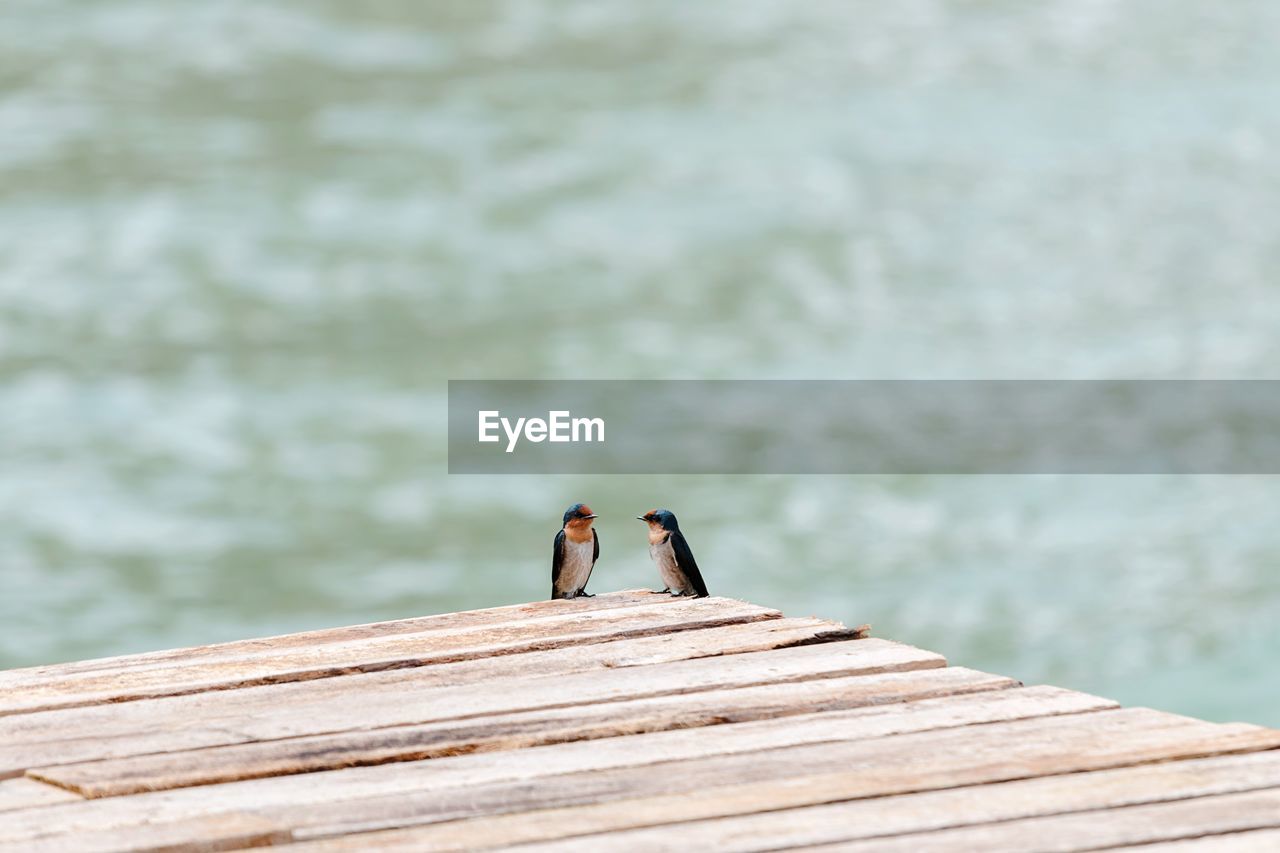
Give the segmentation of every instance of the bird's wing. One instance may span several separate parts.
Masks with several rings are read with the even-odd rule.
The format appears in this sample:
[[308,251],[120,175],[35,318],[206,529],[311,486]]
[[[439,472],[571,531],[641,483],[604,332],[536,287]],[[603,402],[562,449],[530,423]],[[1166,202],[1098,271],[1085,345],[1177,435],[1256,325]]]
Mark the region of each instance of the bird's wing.
[[556,588],[562,567],[563,559],[563,546],[565,538],[565,532],[562,528],[557,534],[554,540],[553,550],[552,571],[553,596],[555,594]]
[[589,580],[596,561],[598,560],[600,548],[598,534],[592,527],[593,539],[593,557],[591,566],[587,572],[587,577],[583,582],[578,592],[585,593],[586,585]]
[[709,593],[690,548],[681,532],[677,530],[670,533],[670,541],[677,565],[691,582],[699,597],[708,597]]

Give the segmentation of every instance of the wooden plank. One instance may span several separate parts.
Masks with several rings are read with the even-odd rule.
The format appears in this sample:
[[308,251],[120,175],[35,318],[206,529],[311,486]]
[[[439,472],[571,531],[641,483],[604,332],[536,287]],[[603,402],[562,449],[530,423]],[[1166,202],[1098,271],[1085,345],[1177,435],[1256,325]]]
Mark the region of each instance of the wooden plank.
[[26,778],[13,778],[0,781],[0,812],[31,808],[45,805],[82,800],[79,795],[52,785]]
[[196,818],[178,823],[150,824],[140,829],[110,830],[76,837],[72,840],[57,834],[40,839],[33,839],[17,844],[0,843],[0,853],[120,853],[125,850],[134,853],[175,853],[180,850],[205,853],[288,844],[290,840],[288,831],[259,816],[242,813],[228,813]]
[[[417,670],[405,672],[403,681],[378,692],[362,691],[359,702],[350,701],[351,694],[336,702],[330,693],[314,701],[281,701],[266,693],[253,697],[251,709],[241,702],[241,691],[146,701],[9,718],[20,731],[7,733],[14,744],[0,748],[0,774],[61,764],[185,749],[479,716],[781,682],[940,667],[946,663],[939,655],[887,641],[868,639],[618,669],[508,680],[497,691],[488,683],[424,690],[414,681]],[[30,717],[49,717],[41,733],[20,730]],[[93,734],[66,739],[68,732]],[[179,729],[171,725],[175,718],[184,721]]]
[[1211,853],[1273,853],[1280,848],[1280,830],[1265,829],[1208,836],[1183,840],[1114,848],[1115,853]]
[[1009,688],[1019,684],[1012,679],[960,668],[939,668],[913,672],[850,676],[691,693],[527,712],[471,717],[461,721],[419,725],[403,725],[366,731],[287,739],[200,750],[181,751],[28,770],[28,774],[94,798],[354,766],[362,766],[644,733],[774,718]]
[[301,708],[313,703],[346,703],[353,694],[372,704],[411,688],[420,692],[436,688],[469,684],[496,684],[506,679],[607,670],[713,657],[723,654],[751,652],[831,642],[846,636],[844,626],[817,619],[776,619],[600,643],[436,665],[408,671],[371,672],[328,679],[242,689],[230,694],[198,694],[164,699],[160,704],[143,703],[120,707],[79,708],[0,718],[0,744],[36,743],[67,739],[68,731],[93,731],[98,737],[127,734],[141,726],[170,726],[168,719],[191,721],[232,716],[255,717],[284,706]]
[[[1106,700],[1052,688],[1020,688],[1010,679],[951,667],[933,653],[879,640],[843,641],[852,633],[819,620],[784,620],[776,612],[729,600],[675,601],[631,594],[601,609],[589,600],[573,611],[547,601],[524,613],[488,611],[411,625],[366,626],[246,643],[71,665],[69,671],[26,672],[0,699],[17,710],[0,718],[0,772],[31,774],[0,782],[0,850],[217,849],[299,841],[299,850],[458,849],[516,844],[554,850],[749,849],[768,846],[822,849],[1023,849],[1050,837],[1064,849],[1234,837],[1280,828],[1261,817],[1280,813],[1280,732],[1244,725],[1217,725],[1143,709],[1119,710]],[[107,704],[32,711],[33,703],[77,697]],[[87,801],[62,785],[99,797]]]
[[[360,767],[310,774],[96,800],[57,818],[93,826],[108,826],[136,820],[170,821],[201,815],[214,809],[270,808],[424,790],[436,790],[520,780],[531,781],[539,777],[728,754],[752,753],[794,744],[821,743],[860,736],[877,736],[949,726],[1037,712],[1026,703],[1002,707],[956,708],[951,703],[973,702],[980,698],[1012,697],[1024,690],[1003,690],[953,699],[933,699],[896,706],[880,706],[716,727],[708,730],[684,730],[526,749],[513,753],[486,753],[382,767]],[[1037,707],[1061,713],[1079,712],[1107,700],[1062,690],[1059,695],[1033,697]]]
[[[0,828],[0,840],[19,842],[57,825],[79,832],[198,817],[213,811],[250,810],[290,825],[332,834],[615,800],[622,811],[634,814],[637,796],[662,801],[647,819],[663,822],[994,781],[1280,746],[1280,733],[1249,726],[1210,724],[1140,708],[1025,720],[857,740],[827,741],[780,749],[768,747],[804,728],[795,718],[532,748],[512,753],[487,754],[309,774],[97,800],[45,809],[46,821],[27,821],[22,814]],[[832,717],[846,717],[828,737],[859,737],[848,718],[881,708],[811,715],[821,727]],[[1022,692],[1014,690],[930,702],[955,702]],[[886,722],[870,722],[871,731],[892,727],[897,714]],[[719,795],[711,816],[701,810]],[[538,782],[554,775],[554,785]]]
[[[299,845],[295,853],[314,853],[371,849],[390,851],[428,849],[442,851],[554,841],[556,850],[655,851],[668,849],[673,836],[687,849],[759,850],[763,838],[773,847],[797,847],[1057,814],[1088,812],[1098,815],[1117,807],[1280,787],[1280,752],[1269,751],[1121,768],[754,813],[739,813],[743,807],[727,798],[731,789],[681,796],[702,801],[693,809],[671,812],[668,798],[630,800],[338,837]],[[736,815],[680,823],[676,836],[668,823],[696,813]],[[758,802],[754,789],[740,789],[749,804]],[[836,787],[818,793],[822,797],[839,797],[843,791]]]
[[[837,623],[811,618],[781,618],[574,646],[433,665],[416,669],[352,674],[339,679],[327,679],[244,688],[227,695],[169,697],[162,706],[137,705],[126,708],[127,714],[144,713],[147,707],[162,707],[189,721],[208,714],[209,708],[230,708],[229,701],[246,717],[280,705],[322,701],[344,702],[351,694],[377,698],[381,691],[402,689],[410,678],[417,689],[480,683],[496,683],[512,678],[614,669],[836,641],[858,636],[858,629],[847,629]],[[68,731],[93,730],[103,737],[117,732],[111,722],[122,718],[119,707],[66,709],[0,718],[0,743],[11,744],[63,739]]]
[[61,680],[48,680],[0,690],[0,716],[204,691],[331,677],[353,673],[403,668],[641,636],[781,617],[779,612],[728,599],[687,599],[611,610],[596,610],[527,618],[519,622],[429,630],[321,644],[316,646],[264,647],[196,662],[179,661],[128,667],[90,675],[80,674]]
[[[841,741],[685,761],[666,767],[643,766],[561,775],[551,784],[502,783],[421,794],[404,791],[395,796],[288,809],[272,814],[321,835],[560,807],[647,795],[668,799],[650,819],[671,822],[692,801],[733,779],[730,801],[749,812],[786,807],[797,793],[806,804],[838,790],[840,799],[875,797],[1228,752],[1280,747],[1280,733],[1248,726],[1221,726],[1142,709],[1130,709],[1050,718],[1042,718],[857,741]],[[742,783],[761,783],[753,800],[744,795]],[[632,815],[635,802],[620,802],[616,807]],[[780,780],[798,777],[802,781],[784,786]]]
[[[590,642],[528,652],[437,663],[414,675],[425,685],[456,685],[531,675],[548,675],[598,669],[608,669],[733,654],[867,637],[866,627],[851,629],[832,621],[803,617],[799,619],[770,619],[735,622],[715,628],[701,628],[698,623],[672,622],[672,633],[640,636],[602,637],[599,643]],[[404,677],[400,670],[353,673],[342,677],[361,680],[338,683],[274,683],[277,689],[296,689],[303,695],[337,689],[358,692],[384,683],[399,683]],[[197,680],[196,666],[177,675],[165,671],[155,675],[162,688],[178,679]],[[117,699],[161,698],[139,693],[124,694],[119,686],[109,687]],[[0,719],[0,733],[15,733],[24,722]],[[225,701],[215,697],[212,702]]]
[[161,665],[181,665],[253,654],[264,650],[275,652],[290,648],[310,648],[325,644],[429,631],[471,628],[522,621],[531,618],[677,602],[651,594],[649,590],[626,590],[579,599],[525,603],[477,610],[447,613],[389,621],[308,631],[262,638],[14,669],[0,672],[0,691],[46,683],[80,675],[117,674],[123,670]]
[[810,850],[891,853],[968,853],[973,850],[994,851],[1073,851],[1180,839],[1259,829],[1280,828],[1280,789],[1266,790],[1115,809],[1101,812],[1028,819],[948,830],[805,848]]

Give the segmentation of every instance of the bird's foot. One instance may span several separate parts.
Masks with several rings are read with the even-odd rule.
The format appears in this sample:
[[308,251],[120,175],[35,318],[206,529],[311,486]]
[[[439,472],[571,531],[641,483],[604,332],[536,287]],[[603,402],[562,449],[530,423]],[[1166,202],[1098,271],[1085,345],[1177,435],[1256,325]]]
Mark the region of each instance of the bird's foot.
[[649,590],[653,594],[666,594],[671,592],[670,588],[665,588],[661,590]]
[[586,593],[585,590],[579,590],[576,595],[579,597],[595,597],[595,594]]

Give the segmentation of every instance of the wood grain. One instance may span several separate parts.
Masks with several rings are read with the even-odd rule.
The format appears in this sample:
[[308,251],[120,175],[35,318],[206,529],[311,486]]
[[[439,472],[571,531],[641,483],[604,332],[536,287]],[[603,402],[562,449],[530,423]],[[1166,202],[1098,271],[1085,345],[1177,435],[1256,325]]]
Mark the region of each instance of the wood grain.
[[730,599],[681,600],[631,591],[566,602],[542,602],[0,673],[0,851],[219,850],[288,843],[297,851],[519,849],[569,851],[820,849],[932,850],[1013,849],[1270,850],[1280,838],[1280,732],[1242,724],[1219,725],[1144,709],[1120,709],[1108,700],[1051,687],[1020,687],[1014,679],[948,666],[941,656],[818,619],[785,619],[777,611]]
[[[1280,746],[1280,732],[1239,725],[1216,725],[1143,709],[1126,709],[889,736],[863,740],[823,742],[779,749],[763,746],[759,731],[743,736],[741,729],[762,724],[752,723],[533,748],[518,751],[334,771],[97,800],[45,809],[45,819],[29,823],[21,813],[0,828],[0,840],[19,842],[65,820],[79,832],[186,819],[220,811],[251,811],[293,827],[334,834],[617,800],[617,808],[634,815],[638,796],[651,796],[649,821],[693,820],[702,817],[707,798],[718,798],[717,813],[733,807],[744,813],[842,799],[877,796]],[[671,745],[659,743],[664,736],[694,733],[696,740],[679,751],[708,756],[672,762]],[[538,782],[553,776],[555,784]]]
[[582,610],[525,617],[517,621],[433,628],[310,645],[295,644],[226,650],[216,655],[200,654],[198,661],[187,657],[103,668],[58,679],[48,677],[0,686],[0,715],[26,714],[38,711],[321,678],[463,660],[780,617],[777,611],[727,599],[688,600],[632,605],[621,610]]
[[176,853],[182,851],[201,853],[269,847],[290,842],[289,832],[262,817],[241,813],[224,813],[173,823],[148,824],[143,827],[112,830],[72,836],[55,834],[14,844],[0,843],[0,853],[125,853]]
[[[683,761],[664,768],[644,766],[561,775],[553,785],[499,784],[423,794],[404,792],[396,796],[292,809],[279,815],[295,827],[313,827],[317,834],[341,834],[356,830],[451,820],[617,800],[616,807],[634,818],[638,804],[624,801],[643,795],[659,798],[648,819],[669,823],[692,818],[707,797],[746,813],[841,799],[875,797],[1239,751],[1280,746],[1280,732],[1237,726],[1220,726],[1138,708],[1060,717],[1041,718],[856,741],[840,741]],[[792,778],[798,780],[790,786],[780,782]]]
[[757,720],[1015,687],[1015,680],[959,668],[939,668],[915,672],[852,676],[688,693],[535,711],[474,717],[458,722],[396,726],[365,731],[286,739],[208,749],[166,752],[135,757],[28,770],[28,774],[93,798],[280,775],[499,750],[511,750],[540,745]]
[[[0,748],[0,774],[60,764],[194,748],[507,713],[819,678],[941,667],[945,662],[939,655],[887,641],[867,639],[565,675],[507,679],[501,691],[482,683],[423,691],[411,670],[404,673],[403,680],[377,692],[361,691],[359,703],[351,702],[350,692],[336,701],[329,695],[309,701],[278,702],[269,690],[245,703],[245,691],[153,700],[50,714],[44,730],[36,733],[27,726],[29,715],[12,718],[19,731],[10,733],[16,745]],[[67,733],[92,730],[95,736],[66,739]],[[184,720],[181,729],[164,724],[175,719]],[[80,718],[69,726],[67,716]]]
[[52,785],[26,778],[0,779],[0,812],[38,807],[51,804],[78,801],[82,799],[79,795]]
[[[91,801],[59,818],[97,827],[148,820],[167,821],[202,815],[214,808],[233,810],[286,807],[292,804],[320,803],[392,795],[402,791],[435,791],[466,786],[521,781],[532,783],[543,776],[616,768],[727,754],[745,754],[797,744],[820,743],[856,736],[875,737],[902,731],[917,731],[1000,718],[1000,714],[1036,713],[1033,708],[1058,707],[1063,713],[1089,707],[1089,700],[1105,702],[1066,691],[1057,699],[1041,696],[1033,704],[1021,703],[1020,708],[954,707],[1019,694],[1019,689],[941,700],[929,700],[898,706],[883,706],[724,726],[714,730],[680,730],[629,737],[528,749],[508,754],[490,753],[379,767],[359,768]],[[894,713],[895,708],[914,709],[912,714]]]
[[[147,708],[165,708],[167,713],[189,721],[228,707],[226,702],[234,700],[240,712],[249,715],[284,704],[304,704],[308,702],[341,702],[355,693],[375,701],[382,691],[402,689],[409,677],[418,689],[480,683],[497,683],[509,678],[563,674],[664,663],[848,639],[858,634],[836,623],[812,618],[781,618],[598,643],[432,665],[407,672],[400,670],[346,675],[337,680],[327,679],[243,688],[227,694],[163,697],[162,705],[130,705],[122,718],[147,713]],[[102,736],[115,733],[123,711],[111,706],[64,709],[0,718],[0,745],[65,739],[68,732],[91,729]]]
[[1280,829],[1258,830],[1206,836],[1178,841],[1138,845],[1113,848],[1118,853],[1211,853],[1273,853],[1280,848]]
[[[299,847],[297,853],[365,849],[388,850],[457,850],[496,847],[519,843],[556,841],[556,850],[670,851],[674,839],[686,849],[758,850],[763,839],[776,848],[821,844],[1064,813],[1089,812],[1140,804],[1280,787],[1280,752],[1268,752],[1169,762],[870,799],[865,799],[684,822],[674,835],[666,822],[686,815],[662,811],[670,805],[665,799],[635,800],[621,808],[614,802],[326,839]],[[710,796],[692,795],[702,800],[704,815],[726,800],[720,791]],[[839,796],[841,789],[832,786],[820,796]],[[731,803],[723,813],[731,816],[735,806]]]
[[1280,828],[1280,790],[1274,789],[1107,810],[1105,821],[1092,813],[1028,819],[949,830],[806,848],[810,850],[891,853],[967,853],[976,849],[990,853],[1032,851],[1072,851],[1139,844],[1260,829]]
[[289,648],[311,648],[324,644],[443,629],[456,629],[515,622],[534,617],[614,609],[633,606],[662,604],[665,600],[647,590],[634,589],[570,600],[532,602],[482,609],[323,629],[245,640],[13,669],[0,672],[0,690],[43,683],[79,675],[98,675],[157,665],[188,664],[206,660],[240,656],[266,650],[274,652]]

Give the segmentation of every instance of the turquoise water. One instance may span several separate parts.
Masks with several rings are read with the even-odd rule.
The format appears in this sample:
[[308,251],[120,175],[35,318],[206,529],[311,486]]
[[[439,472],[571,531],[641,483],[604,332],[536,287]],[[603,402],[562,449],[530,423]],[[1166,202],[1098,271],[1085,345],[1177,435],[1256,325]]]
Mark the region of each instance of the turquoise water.
[[876,627],[875,633],[945,652],[954,662],[1198,715],[1280,724],[1280,482],[1268,477],[452,477],[445,475],[445,380],[456,378],[1275,378],[1280,355],[1277,241],[1280,7],[1264,2],[843,2],[696,4],[669,2],[213,2],[186,8],[143,0],[9,0],[0,18],[0,666],[24,665],[544,597],[551,542],[565,505],[583,499],[603,515],[596,591],[653,583],[637,512],[662,504],[678,512],[713,592]]

